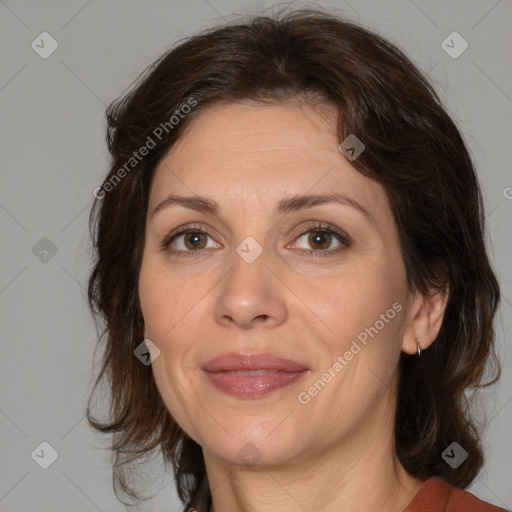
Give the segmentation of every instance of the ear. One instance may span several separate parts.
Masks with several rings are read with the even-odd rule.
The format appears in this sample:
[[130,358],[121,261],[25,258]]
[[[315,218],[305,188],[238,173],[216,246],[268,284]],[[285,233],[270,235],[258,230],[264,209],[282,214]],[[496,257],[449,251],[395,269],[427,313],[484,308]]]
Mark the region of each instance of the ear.
[[421,349],[427,349],[435,340],[440,330],[443,320],[449,294],[448,289],[442,291],[438,290],[430,290],[426,297],[419,292],[415,292],[411,295],[407,310],[407,319],[402,344],[402,351],[408,354],[413,354],[417,353],[417,339],[421,344]]

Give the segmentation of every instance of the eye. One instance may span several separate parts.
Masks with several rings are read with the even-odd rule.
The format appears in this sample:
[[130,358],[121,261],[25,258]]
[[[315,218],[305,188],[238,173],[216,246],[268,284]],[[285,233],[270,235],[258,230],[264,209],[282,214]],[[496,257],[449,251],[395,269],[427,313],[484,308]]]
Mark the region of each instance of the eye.
[[302,246],[298,248],[303,249],[310,254],[316,256],[328,256],[340,252],[351,245],[351,240],[348,235],[329,224],[325,225],[321,223],[316,224],[308,227],[309,229],[301,234],[295,243],[300,245],[301,243],[309,246],[310,248]]
[[215,243],[208,244],[208,238],[213,242],[212,238],[207,231],[200,227],[194,226],[189,226],[172,233],[165,238],[162,243],[162,248],[178,256],[187,255],[187,253],[200,252],[205,249],[218,248],[221,246]]
[[[317,223],[306,227],[309,228],[301,234],[290,248],[296,248],[295,245],[299,244],[298,248],[315,257],[321,257],[336,254],[350,246],[351,240],[347,234],[330,224]],[[203,250],[210,249],[220,248],[221,246],[215,242],[207,230],[200,226],[187,226],[168,235],[162,242],[162,249],[167,251],[176,256],[193,256],[193,253],[201,253]],[[300,247],[301,244],[306,244],[313,249],[306,247]]]

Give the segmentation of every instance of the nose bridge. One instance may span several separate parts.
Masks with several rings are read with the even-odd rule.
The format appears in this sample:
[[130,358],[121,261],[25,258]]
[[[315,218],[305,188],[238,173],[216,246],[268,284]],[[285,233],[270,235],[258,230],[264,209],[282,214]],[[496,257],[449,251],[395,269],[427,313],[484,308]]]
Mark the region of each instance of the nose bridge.
[[274,275],[268,268],[272,260],[269,250],[265,249],[254,237],[250,236],[244,239],[238,244],[230,262],[230,270],[222,281],[221,288],[215,307],[215,316],[218,323],[234,323],[245,329],[250,327],[254,322],[263,320],[274,325],[283,321],[286,314],[286,308],[282,291],[276,284]]
[[252,237],[248,237],[237,245],[230,263],[230,271],[226,277],[224,284],[224,291],[234,297],[239,297],[242,303],[255,303],[260,301],[268,295],[267,287],[270,285],[269,280],[271,273],[268,268],[269,263],[269,253]]

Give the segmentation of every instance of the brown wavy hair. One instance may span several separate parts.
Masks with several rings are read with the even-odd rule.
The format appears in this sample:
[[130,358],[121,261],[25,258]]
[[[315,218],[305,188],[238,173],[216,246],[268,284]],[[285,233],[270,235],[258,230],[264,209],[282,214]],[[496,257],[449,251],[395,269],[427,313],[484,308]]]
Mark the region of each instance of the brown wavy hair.
[[[493,321],[501,294],[486,252],[483,203],[476,174],[464,140],[427,79],[395,45],[374,33],[323,10],[282,10],[273,15],[245,18],[204,32],[180,43],[147,68],[128,91],[107,108],[107,141],[112,167],[97,195],[89,220],[96,256],[88,287],[89,306],[101,327],[98,346],[104,345],[101,369],[88,402],[87,417],[90,425],[101,432],[112,433],[114,491],[120,501],[119,489],[133,501],[141,498],[128,481],[132,464],[156,450],[172,465],[178,494],[186,506],[209,507],[211,498],[201,447],[178,426],[159,395],[151,369],[134,357],[134,349],[142,342],[144,325],[138,297],[138,278],[142,258],[149,189],[157,165],[179,138],[187,124],[208,104],[243,100],[278,101],[304,96],[319,99],[339,110],[338,135],[340,143],[351,133],[363,141],[367,149],[351,164],[357,171],[377,180],[385,188],[399,232],[409,288],[427,295],[431,289],[449,292],[444,320],[436,341],[419,358],[402,353],[395,427],[396,454],[408,473],[423,480],[436,475],[457,486],[466,487],[474,479],[484,462],[480,437],[481,427],[471,416],[472,391],[496,381],[500,370],[494,349]],[[98,384],[106,379],[110,389],[109,419],[101,421],[92,416],[91,403]],[[468,452],[468,459],[455,470],[443,461],[440,453],[455,440]],[[130,160],[150,139],[155,143],[147,155],[134,162]],[[495,378],[487,382],[486,361],[492,359]],[[170,127],[169,118],[180,113],[179,123]],[[155,127],[167,126],[160,138],[155,136]],[[197,105],[184,115],[183,104]]]

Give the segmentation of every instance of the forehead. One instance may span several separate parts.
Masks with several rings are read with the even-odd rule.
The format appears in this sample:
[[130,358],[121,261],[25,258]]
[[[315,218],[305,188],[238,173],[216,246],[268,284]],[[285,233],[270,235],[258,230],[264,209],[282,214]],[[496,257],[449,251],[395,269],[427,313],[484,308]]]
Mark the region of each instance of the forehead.
[[389,214],[389,207],[383,187],[379,183],[355,170],[340,151],[337,133],[337,112],[335,107],[325,104],[300,102],[270,103],[214,103],[189,122],[178,141],[160,163],[156,171],[151,193],[150,208],[171,193],[214,197],[222,205],[238,204],[238,212],[248,200],[270,209],[284,196],[296,194],[336,192],[351,196],[364,204],[378,217]]
[[332,150],[337,151],[337,141],[336,130],[337,114],[333,107],[325,105],[314,105],[300,101],[289,100],[283,103],[257,103],[253,102],[217,103],[208,107],[189,123],[181,137],[171,151],[176,162],[184,157],[193,161],[200,160],[205,157],[205,152],[220,159],[224,154],[228,159],[245,160],[249,166],[251,162],[264,163],[266,159],[277,158],[281,161],[286,156],[292,160],[295,154],[297,160],[308,154],[308,160],[315,154],[316,158],[321,157],[327,150],[332,157]]

